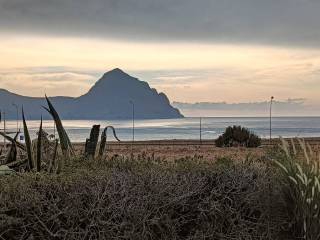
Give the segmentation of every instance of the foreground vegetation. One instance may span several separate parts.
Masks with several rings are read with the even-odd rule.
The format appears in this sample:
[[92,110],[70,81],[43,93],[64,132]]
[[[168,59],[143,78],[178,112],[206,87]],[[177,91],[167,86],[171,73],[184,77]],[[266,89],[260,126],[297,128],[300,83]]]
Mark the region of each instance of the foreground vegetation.
[[[1,132],[11,143],[9,151],[0,157],[0,239],[241,239],[297,239],[320,240],[320,169],[319,154],[313,151],[311,147],[302,140],[282,141],[282,147],[273,149],[263,158],[247,158],[237,161],[222,156],[216,162],[210,162],[197,155],[169,161],[155,157],[154,153],[128,157],[120,155],[105,156],[107,130],[111,129],[115,138],[119,140],[112,125],[103,129],[98,152],[97,148],[100,132],[100,125],[94,125],[86,142],[84,152],[76,154],[58,115],[48,98],[48,110],[55,122],[60,140],[50,140],[40,124],[37,140],[31,141],[23,112],[24,133],[26,137],[26,145],[16,142],[17,135],[13,138]],[[258,147],[262,140],[244,128],[235,126],[227,128],[225,133],[215,142],[220,147],[240,146],[245,147]]]
[[201,157],[189,157],[168,161],[158,158],[154,154],[126,157],[120,155],[92,158],[84,155],[69,158],[63,166],[59,174],[53,174],[45,170],[13,174],[0,177],[0,239],[296,239],[319,240],[319,162],[317,154],[301,140],[299,146],[296,139],[294,144],[283,141],[282,149],[275,148],[266,156],[260,159],[247,157],[241,161],[236,161],[223,157],[214,162],[209,162]]
[[227,159],[221,159],[215,164],[206,163],[195,158],[186,158],[172,162],[160,161],[151,157],[143,156],[127,159],[117,155],[110,159],[102,160],[73,159],[72,164],[66,165],[60,175],[32,173],[24,174],[23,177],[13,175],[0,178],[0,236],[4,239],[190,239],[265,239],[282,237],[286,216],[273,173],[261,162],[247,160],[242,163],[235,164]]

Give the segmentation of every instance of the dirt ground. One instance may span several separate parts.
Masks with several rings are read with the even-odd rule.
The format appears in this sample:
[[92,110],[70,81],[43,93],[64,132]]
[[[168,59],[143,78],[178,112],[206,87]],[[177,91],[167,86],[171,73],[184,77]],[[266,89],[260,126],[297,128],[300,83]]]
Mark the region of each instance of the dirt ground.
[[[234,160],[243,160],[248,157],[258,159],[264,158],[269,150],[273,147],[280,144],[280,139],[274,139],[271,143],[268,139],[263,139],[261,147],[255,148],[234,147],[230,148],[216,148],[213,140],[203,140],[202,142],[195,140],[170,140],[148,141],[136,141],[133,143],[129,141],[123,142],[108,142],[106,148],[105,154],[108,156],[118,155],[129,156],[132,154],[136,156],[140,155],[144,155],[156,158],[171,160],[188,157],[197,157],[209,161],[214,161],[218,158],[224,158],[222,157],[230,158]],[[304,140],[311,145],[314,151],[320,153],[320,138],[309,138]],[[82,154],[84,151],[84,143],[73,143],[77,154]],[[297,139],[295,141],[297,146],[298,144]],[[99,148],[99,144],[98,142],[97,152]],[[2,150],[2,145],[0,142],[0,146]]]
[[[205,141],[201,143],[198,141],[189,141],[173,140],[171,141],[155,141],[135,142],[133,145],[132,142],[112,142],[107,144],[106,155],[111,156],[116,154],[120,155],[129,156],[132,154],[136,156],[141,155],[151,156],[155,158],[164,158],[167,160],[172,160],[187,157],[192,157],[196,156],[204,159],[208,161],[215,161],[217,158],[226,157],[236,160],[243,160],[248,156],[258,158],[260,158],[264,156],[269,146],[264,146],[257,148],[251,148],[251,149],[242,147],[224,148],[219,148],[215,147],[213,141]],[[79,154],[84,151],[84,143],[76,143],[74,145],[76,150]],[[97,148],[99,148],[99,144]]]
[[[219,148],[214,146],[214,141],[210,140],[205,140],[201,142],[194,140],[169,140],[149,141],[123,142],[108,142],[106,150],[106,155],[111,156],[116,154],[120,155],[129,156],[132,154],[136,156],[144,154],[148,156],[153,156],[156,158],[164,158],[168,160],[178,159],[180,158],[197,156],[209,161],[214,161],[218,158],[227,157],[236,160],[243,160],[247,157],[258,158],[263,158],[270,149],[275,146],[280,145],[280,139],[273,139],[271,142],[267,139],[263,139],[261,147],[255,148],[234,147],[230,148]],[[304,140],[311,145],[313,150],[320,153],[320,138],[308,138]],[[75,143],[74,145],[77,152],[80,153],[84,151],[84,143]],[[298,141],[294,140],[296,145],[298,145]],[[292,141],[287,138],[288,143]],[[97,149],[100,148],[98,144]]]

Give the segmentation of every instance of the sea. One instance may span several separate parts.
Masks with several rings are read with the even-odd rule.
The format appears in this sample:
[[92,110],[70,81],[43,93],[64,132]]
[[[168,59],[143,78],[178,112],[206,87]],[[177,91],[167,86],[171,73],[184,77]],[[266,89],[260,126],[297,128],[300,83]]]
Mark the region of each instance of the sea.
[[[266,117],[205,117],[201,118],[191,117],[185,117],[187,118],[175,119],[134,120],[134,140],[162,140],[185,139],[201,139],[214,139],[222,133],[227,126],[240,125],[246,127],[263,138],[269,138],[270,132],[270,119]],[[63,124],[72,142],[84,142],[89,136],[92,125],[99,124],[103,128],[107,126],[114,126],[119,139],[130,141],[133,137],[133,120],[63,120]],[[272,117],[272,138],[285,137],[320,137],[320,117]],[[23,126],[21,121],[6,121],[6,131],[13,135],[17,128],[23,132]],[[39,121],[27,121],[28,127],[32,138],[35,138],[39,127]],[[43,123],[43,129],[50,134],[57,134],[55,130],[53,121],[46,119]],[[108,135],[109,140],[113,139],[111,131]],[[3,129],[3,122],[1,122],[1,132]]]

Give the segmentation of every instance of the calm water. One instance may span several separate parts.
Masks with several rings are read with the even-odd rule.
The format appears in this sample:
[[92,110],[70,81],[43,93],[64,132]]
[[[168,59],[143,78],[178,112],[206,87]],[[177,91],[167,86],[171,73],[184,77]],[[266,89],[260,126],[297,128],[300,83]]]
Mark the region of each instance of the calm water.
[[[199,118],[186,118],[182,119],[158,120],[135,120],[135,140],[178,139],[199,139]],[[269,137],[269,118],[252,118],[248,117],[240,118],[226,118],[222,117],[220,118],[202,118],[202,139],[213,139],[222,133],[227,126],[234,125],[240,125],[248,128],[262,137]],[[284,137],[320,137],[320,117],[278,117],[273,119],[272,128],[273,137],[283,136]],[[103,127],[109,125],[113,125],[116,129],[118,136],[121,140],[132,140],[132,121],[121,120],[117,121],[85,120],[64,120],[63,123],[72,141],[85,141],[89,134],[92,124],[99,124]],[[39,126],[39,121],[28,121],[28,126],[33,138]],[[53,133],[53,121],[44,121],[43,125],[45,130],[50,133]],[[15,131],[16,127],[16,121],[7,121],[7,127],[8,131]],[[23,124],[19,122],[19,128]],[[0,127],[3,128],[3,122]]]

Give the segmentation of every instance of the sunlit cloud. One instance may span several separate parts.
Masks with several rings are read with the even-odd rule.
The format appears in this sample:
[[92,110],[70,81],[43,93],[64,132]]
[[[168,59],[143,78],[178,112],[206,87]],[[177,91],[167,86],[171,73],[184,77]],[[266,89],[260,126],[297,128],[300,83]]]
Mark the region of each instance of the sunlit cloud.
[[122,41],[107,39],[64,37],[32,36],[15,34],[1,34],[0,57],[7,60],[0,63],[0,87],[23,95],[42,96],[45,92],[49,95],[57,95],[78,96],[88,91],[90,87],[103,73],[116,67],[121,68],[130,74],[148,82],[153,87],[166,93],[171,101],[191,102],[202,101],[226,101],[230,102],[261,101],[267,99],[272,95],[282,99],[295,97],[300,98],[306,98],[308,103],[318,104],[320,100],[319,92],[320,88],[320,49],[314,48],[297,48],[256,45],[247,45],[176,42],[142,42]]
[[21,72],[0,72],[0,76],[1,88],[8,89],[14,92],[22,95],[33,96],[43,96],[44,94],[53,95],[78,96],[84,93],[89,89],[90,85],[90,80],[95,79],[91,75],[68,72],[39,72],[41,73],[33,72],[29,72],[26,70]]

